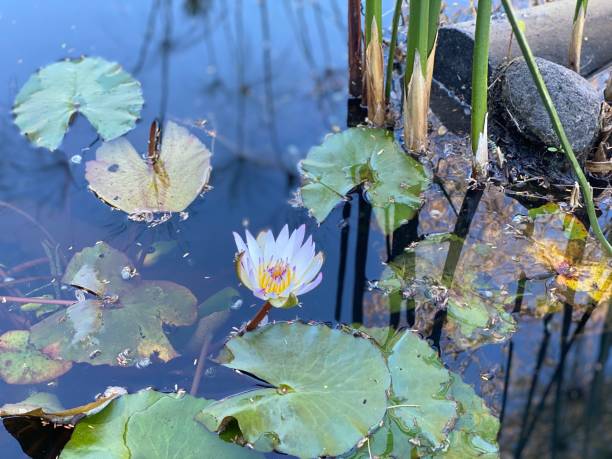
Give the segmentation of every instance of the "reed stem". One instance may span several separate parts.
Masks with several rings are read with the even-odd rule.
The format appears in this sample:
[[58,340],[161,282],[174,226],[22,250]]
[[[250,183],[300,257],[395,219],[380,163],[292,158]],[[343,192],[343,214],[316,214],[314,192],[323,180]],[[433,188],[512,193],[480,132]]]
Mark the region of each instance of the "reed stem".
[[401,16],[401,12],[403,0],[396,0],[392,23],[392,33],[389,45],[386,72],[385,99],[389,104],[392,85],[395,52],[397,44],[398,31],[399,25],[399,20]]
[[598,221],[593,201],[592,189],[577,160],[563,127],[545,83],[540,73],[531,50],[524,34],[519,26],[512,6],[510,0],[501,0],[523,55],[531,73],[541,98],[551,120],[554,129],[559,139],[564,152],[570,162],[578,180],[591,226],[596,237],[599,240],[608,256],[612,258],[612,246],[603,233]]

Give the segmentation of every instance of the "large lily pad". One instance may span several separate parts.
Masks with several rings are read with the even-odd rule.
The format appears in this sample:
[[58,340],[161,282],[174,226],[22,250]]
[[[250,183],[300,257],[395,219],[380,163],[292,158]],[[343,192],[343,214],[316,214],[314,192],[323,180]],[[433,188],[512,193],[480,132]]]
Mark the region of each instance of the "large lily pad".
[[269,383],[272,387],[242,393],[211,404],[198,417],[210,430],[221,431],[232,420],[236,420],[245,440],[256,445],[266,441],[277,451],[302,457],[335,456],[346,452],[380,423],[385,413],[390,377],[382,354],[373,341],[322,325],[308,325],[300,323],[276,323],[230,339],[226,345],[221,361],[225,366],[247,372]]
[[428,186],[429,180],[421,164],[407,155],[394,140],[392,133],[382,129],[360,127],[348,129],[344,132],[327,137],[322,145],[312,148],[300,166],[304,183],[299,192],[304,205],[318,221],[322,222],[336,205],[343,200],[350,191],[359,185],[363,185],[368,199],[372,205],[378,223],[385,234],[389,234],[413,217],[421,205],[421,192]]
[[203,143],[185,128],[169,121],[165,127],[158,157],[144,161],[128,140],[123,137],[104,144],[96,151],[96,159],[86,163],[86,178],[92,191],[101,199],[108,204],[138,218],[149,213],[180,212],[186,209],[205,188],[209,180],[211,169],[210,159],[211,153]]
[[[462,381],[460,377],[444,368],[436,353],[425,341],[411,331],[403,331],[386,341],[385,349],[389,352],[388,364],[392,379],[392,386],[387,413],[380,428],[359,444],[357,449],[347,457],[358,459],[377,457],[384,459],[403,459],[411,457],[443,458],[466,458],[479,457],[490,459],[500,456],[497,438],[499,423],[472,387]],[[366,330],[382,337],[388,333],[388,328]]]
[[0,378],[10,384],[35,384],[45,382],[56,378],[64,374],[71,369],[72,364],[69,360],[51,357],[36,349],[30,342],[30,332],[23,330],[15,330],[4,333],[0,338]]
[[115,400],[102,411],[79,422],[70,440],[60,455],[60,459],[84,458],[97,459],[122,459],[139,458],[156,459],[257,458],[259,454],[231,443],[226,442],[194,420],[194,416],[211,402],[204,399],[195,398],[188,395],[164,394],[150,390],[146,390],[135,394],[123,396]]
[[133,265],[125,255],[104,243],[99,243],[76,254],[70,262],[63,278],[64,282],[96,294],[99,298],[83,300],[46,318],[32,327],[30,341],[47,356],[96,365],[102,364],[128,366],[142,364],[154,355],[167,362],[178,355],[163,331],[163,324],[178,326],[190,325],[197,319],[196,299],[188,289],[172,282],[162,281],[146,281],[135,275]]
[[31,76],[16,96],[13,111],[15,115],[15,122],[21,130],[35,145],[53,150],[58,148],[68,127],[71,118],[77,111],[85,115],[103,139],[110,140],[119,137],[133,128],[142,108],[143,101],[140,83],[123,70],[117,63],[109,62],[100,58],[89,57],[73,60],[68,60],[51,64],[41,69]]

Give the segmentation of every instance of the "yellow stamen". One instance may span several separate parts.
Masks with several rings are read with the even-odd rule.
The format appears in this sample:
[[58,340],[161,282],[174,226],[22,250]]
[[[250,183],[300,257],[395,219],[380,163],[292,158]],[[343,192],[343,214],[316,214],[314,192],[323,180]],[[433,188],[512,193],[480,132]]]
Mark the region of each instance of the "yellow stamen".
[[285,262],[280,261],[274,261],[266,266],[262,265],[259,265],[258,270],[258,281],[260,288],[264,290],[265,294],[280,294],[288,287],[294,275],[292,268]]

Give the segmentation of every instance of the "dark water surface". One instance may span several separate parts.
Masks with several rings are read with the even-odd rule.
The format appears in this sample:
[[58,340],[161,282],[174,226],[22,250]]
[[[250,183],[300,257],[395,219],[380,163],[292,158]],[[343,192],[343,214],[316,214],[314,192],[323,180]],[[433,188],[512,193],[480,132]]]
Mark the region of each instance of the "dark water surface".
[[[301,298],[303,308],[272,311],[272,318],[351,322],[361,312],[367,324],[407,323],[407,313],[389,318],[380,292],[366,290],[363,303],[354,304],[355,268],[365,261],[357,258],[358,200],[353,199],[347,221],[338,207],[319,228],[303,209],[289,205],[298,183],[296,164],[312,146],[319,144],[326,134],[346,127],[346,1],[315,1],[187,1],[153,0],[149,1],[5,2],[0,3],[0,55],[2,59],[0,109],[0,264],[7,269],[46,256],[40,241],[52,238],[68,260],[72,253],[102,240],[136,258],[141,249],[159,241],[176,241],[176,248],[155,265],[141,270],[144,278],[170,280],[189,287],[201,302],[226,286],[238,287],[233,264],[235,246],[230,232],[271,228],[276,232],[287,222],[292,228],[304,223],[325,255],[323,285]],[[212,191],[192,204],[184,221],[175,216],[170,222],[151,228],[107,207],[87,190],[83,164],[92,158],[99,142],[90,149],[82,149],[96,140],[95,130],[79,116],[56,153],[33,148],[12,123],[11,106],[18,90],[34,70],[56,60],[82,55],[100,56],[119,63],[142,82],[145,103],[140,122],[126,137],[144,150],[150,122],[156,117],[186,124],[213,148]],[[547,298],[546,279],[522,282],[510,273],[504,287],[512,293],[523,287],[528,294],[516,316],[520,328],[510,341],[483,346],[474,351],[451,352],[442,336],[442,355],[445,363],[472,384],[497,414],[504,410],[500,438],[504,457],[513,457],[523,442],[522,457],[611,457],[610,401],[605,396],[612,374],[608,359],[610,318],[604,305],[591,313],[567,310],[552,314],[534,314],[538,301]],[[193,329],[168,332],[182,356],[166,364],[156,363],[144,369],[79,365],[53,383],[34,386],[0,384],[0,405],[19,401],[36,391],[53,391],[66,407],[87,403],[108,386],[122,386],[133,392],[150,385],[165,392],[192,386],[195,354],[182,348]],[[434,134],[435,160],[443,186],[432,185],[418,220],[418,235],[453,230],[466,193],[462,140],[440,129]],[[503,244],[501,258],[513,255],[512,241],[503,239],[503,228],[528,211],[520,203],[496,189],[486,190],[475,211],[464,248],[476,243]],[[246,389],[247,379],[210,362],[200,385],[200,397],[218,398]],[[379,279],[387,256],[385,239],[373,223],[370,233],[365,268],[367,280]],[[45,285],[38,293],[53,293],[48,265],[42,263],[15,277],[36,277],[15,286],[24,296]],[[349,233],[344,294],[337,314],[338,267],[340,260],[340,229],[348,224]],[[237,327],[252,316],[260,304],[242,287],[243,307],[233,310],[229,324]],[[25,458],[17,442],[3,430],[0,434],[0,458]],[[476,259],[463,257],[457,263],[466,270],[477,267]],[[17,327],[0,316],[0,333]],[[449,17],[459,10],[459,4],[450,4]],[[219,331],[218,340],[228,333],[227,327]],[[62,294],[69,300],[73,294],[69,289]],[[610,221],[610,211],[601,220]]]

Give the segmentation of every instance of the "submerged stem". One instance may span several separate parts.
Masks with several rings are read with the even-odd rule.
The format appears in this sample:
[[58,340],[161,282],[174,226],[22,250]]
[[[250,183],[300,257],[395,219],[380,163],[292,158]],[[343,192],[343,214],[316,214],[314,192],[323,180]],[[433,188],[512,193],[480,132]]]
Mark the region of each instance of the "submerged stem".
[[604,250],[608,256],[612,256],[612,246],[605,236],[599,224],[596,213],[593,201],[592,189],[587,179],[580,166],[565,132],[545,83],[540,73],[531,50],[524,34],[519,26],[512,6],[510,0],[502,0],[502,3],[512,27],[515,35],[544,105],[548,113],[556,133],[563,148],[565,154],[570,162],[577,177],[584,200],[589,220],[595,235],[602,245]]
[[0,295],[0,303],[6,303],[10,302],[17,303],[33,303],[44,304],[61,305],[65,305],[69,306],[74,304],[77,302],[74,300],[70,300],[52,299],[46,298],[28,297],[24,297],[8,296]]
[[254,317],[247,324],[245,329],[247,332],[255,330],[259,324],[267,315],[272,307],[271,303],[267,301],[263,305]]

